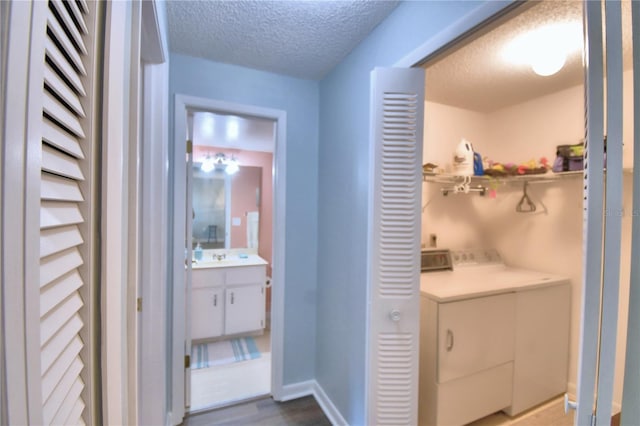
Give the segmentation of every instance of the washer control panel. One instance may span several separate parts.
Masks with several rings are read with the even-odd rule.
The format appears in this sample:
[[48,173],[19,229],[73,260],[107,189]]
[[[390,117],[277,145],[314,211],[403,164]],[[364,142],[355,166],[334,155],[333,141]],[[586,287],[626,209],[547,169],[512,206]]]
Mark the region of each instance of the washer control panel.
[[442,250],[423,250],[421,253],[421,272],[427,272],[447,270],[453,270],[453,265],[450,250],[444,249]]
[[498,264],[503,263],[499,253],[494,249],[465,249],[463,250],[454,250],[451,254],[454,267],[469,266],[475,266],[489,264]]

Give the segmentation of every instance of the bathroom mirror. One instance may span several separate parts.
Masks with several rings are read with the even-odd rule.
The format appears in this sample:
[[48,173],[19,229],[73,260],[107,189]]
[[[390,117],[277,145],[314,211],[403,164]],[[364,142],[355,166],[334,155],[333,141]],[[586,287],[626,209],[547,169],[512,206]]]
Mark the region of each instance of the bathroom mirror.
[[192,202],[193,207],[192,234],[194,247],[199,243],[203,249],[240,248],[259,249],[259,243],[260,212],[262,193],[262,167],[250,166],[240,166],[237,172],[231,175],[218,168],[208,172],[201,170],[201,163],[194,163],[193,171]]

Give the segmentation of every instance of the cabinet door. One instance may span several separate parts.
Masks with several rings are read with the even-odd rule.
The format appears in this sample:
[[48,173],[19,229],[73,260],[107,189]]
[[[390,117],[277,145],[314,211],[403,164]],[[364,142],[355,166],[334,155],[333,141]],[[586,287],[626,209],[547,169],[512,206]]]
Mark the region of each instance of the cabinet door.
[[226,295],[225,316],[225,334],[234,334],[258,330],[264,328],[265,302],[264,289],[262,284],[233,287],[227,289]]
[[442,383],[487,369],[514,360],[515,324],[515,297],[513,293],[491,296],[440,304],[438,318],[438,382]]
[[223,322],[224,302],[223,298],[224,290],[221,288],[193,288],[192,293],[191,329],[192,339],[202,339],[216,337],[222,335],[223,329]]

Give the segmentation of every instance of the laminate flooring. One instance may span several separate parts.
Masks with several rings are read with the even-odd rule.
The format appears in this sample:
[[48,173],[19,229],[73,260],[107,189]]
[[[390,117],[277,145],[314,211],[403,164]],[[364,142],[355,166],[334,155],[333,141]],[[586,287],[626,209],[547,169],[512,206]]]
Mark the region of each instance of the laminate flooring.
[[234,425],[241,426],[279,426],[289,425],[312,426],[330,426],[331,424],[312,395],[282,403],[275,401],[269,397],[243,403],[229,407],[191,415],[185,418],[183,426],[206,426],[211,425],[230,426]]

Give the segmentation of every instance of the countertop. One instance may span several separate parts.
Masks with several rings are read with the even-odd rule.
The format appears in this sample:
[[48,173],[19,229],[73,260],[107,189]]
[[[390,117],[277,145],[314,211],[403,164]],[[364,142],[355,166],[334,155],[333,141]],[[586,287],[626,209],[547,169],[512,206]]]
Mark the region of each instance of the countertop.
[[212,268],[241,267],[246,266],[252,266],[267,265],[268,262],[256,254],[247,254],[245,258],[239,257],[239,254],[227,254],[224,259],[214,260],[212,254],[204,252],[203,259],[199,261],[194,261],[192,264],[192,269],[194,270]]

